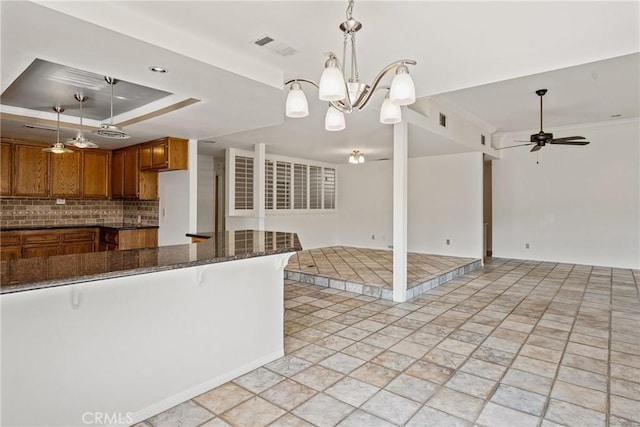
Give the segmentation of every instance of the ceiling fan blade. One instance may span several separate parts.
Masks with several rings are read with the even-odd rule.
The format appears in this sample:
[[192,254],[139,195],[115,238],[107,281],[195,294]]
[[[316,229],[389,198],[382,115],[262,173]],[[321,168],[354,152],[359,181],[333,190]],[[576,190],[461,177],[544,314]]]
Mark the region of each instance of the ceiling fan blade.
[[570,136],[572,137],[567,137],[555,138],[550,141],[562,141],[579,140],[583,140],[587,138],[580,136]]
[[499,150],[518,147],[525,146],[527,146],[532,144],[534,144],[530,142],[525,144],[520,144],[511,146],[496,148],[495,149],[495,150]]
[[534,152],[538,151],[543,147],[540,145],[535,145],[530,151],[530,152]]
[[587,145],[591,142],[587,141],[567,141],[557,140],[553,140],[548,142],[549,144],[564,145]]

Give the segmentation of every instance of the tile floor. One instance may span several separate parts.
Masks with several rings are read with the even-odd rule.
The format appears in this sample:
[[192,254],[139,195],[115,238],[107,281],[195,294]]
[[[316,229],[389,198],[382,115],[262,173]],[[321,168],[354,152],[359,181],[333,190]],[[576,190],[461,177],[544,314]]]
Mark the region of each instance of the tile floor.
[[285,282],[285,356],[206,393],[147,420],[138,426],[322,426],[549,426],[564,425],[589,426],[640,426],[640,271],[549,263],[493,259],[480,269],[434,289],[406,303],[399,304],[362,295],[290,281]]
[[[364,283],[375,286],[392,287],[392,264],[393,252],[389,250],[381,250],[339,246],[334,246],[297,252],[290,259],[285,270],[327,277],[358,283]],[[475,260],[471,258],[409,253],[407,261],[407,277],[408,287],[421,283],[435,276],[469,264]]]

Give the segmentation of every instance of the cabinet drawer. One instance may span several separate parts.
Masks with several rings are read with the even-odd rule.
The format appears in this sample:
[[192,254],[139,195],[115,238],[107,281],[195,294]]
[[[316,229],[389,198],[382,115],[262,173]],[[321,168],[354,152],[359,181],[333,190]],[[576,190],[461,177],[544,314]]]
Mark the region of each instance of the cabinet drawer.
[[33,244],[41,244],[43,243],[50,244],[59,243],[59,235],[56,233],[42,233],[40,234],[24,234],[22,241],[24,245]]
[[20,246],[21,242],[21,238],[20,234],[7,234],[4,233],[0,234],[0,243],[3,247],[8,246]]
[[96,230],[87,229],[85,230],[78,230],[71,232],[64,232],[62,236],[62,243],[73,242],[95,242],[97,233]]

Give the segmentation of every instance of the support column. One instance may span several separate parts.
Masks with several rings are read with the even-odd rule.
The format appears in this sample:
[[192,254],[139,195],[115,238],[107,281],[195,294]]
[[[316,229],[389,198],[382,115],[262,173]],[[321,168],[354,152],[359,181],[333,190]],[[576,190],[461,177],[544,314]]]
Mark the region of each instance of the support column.
[[266,212],[265,207],[265,170],[266,148],[264,143],[259,143],[254,146],[254,215],[257,230],[265,230],[265,216]]
[[[397,302],[406,302],[407,284],[407,180],[408,158],[408,124],[407,120],[403,118],[402,122],[394,125],[393,144],[393,300]],[[406,108],[402,107],[404,116]]]
[[189,198],[188,229],[189,233],[197,233],[197,205],[198,199],[197,195],[198,187],[198,141],[194,139],[190,139],[188,142],[188,162]]

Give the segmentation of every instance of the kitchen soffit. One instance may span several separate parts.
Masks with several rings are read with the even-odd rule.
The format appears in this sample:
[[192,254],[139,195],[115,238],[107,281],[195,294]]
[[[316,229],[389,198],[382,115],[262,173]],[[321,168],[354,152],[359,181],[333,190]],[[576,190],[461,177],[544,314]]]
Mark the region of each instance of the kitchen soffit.
[[[58,105],[65,107],[65,115],[79,116],[79,104],[74,98],[75,93],[82,92],[88,99],[83,106],[83,118],[107,121],[110,117],[110,102],[111,90],[103,75],[73,68],[36,58],[25,70],[4,92],[1,96],[2,105],[18,107],[32,110],[50,112],[53,106]],[[119,115],[130,111],[171,95],[171,93],[119,80],[114,87],[114,114]]]

